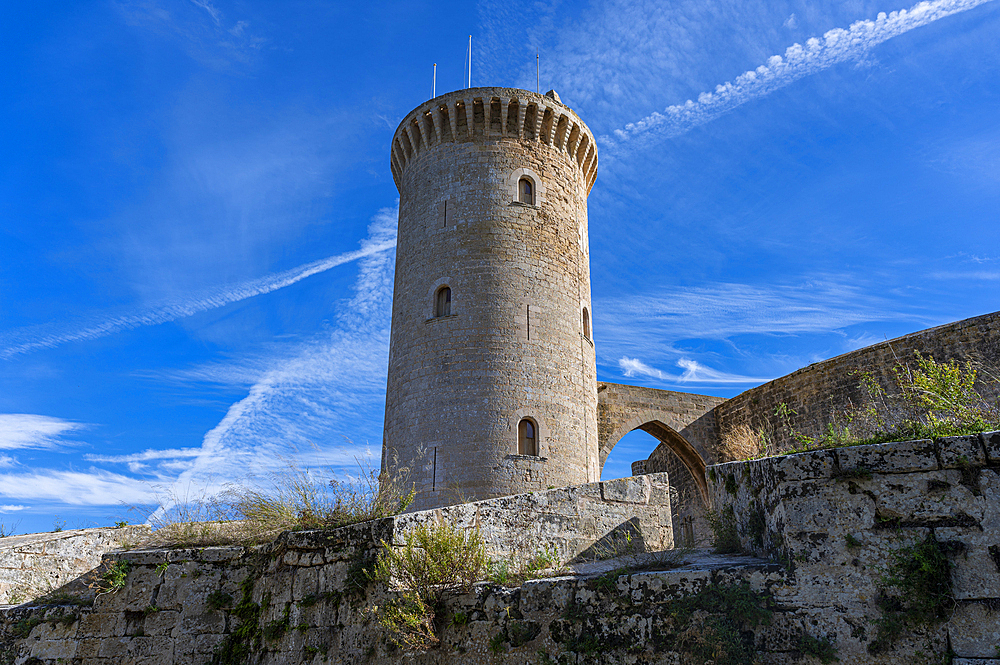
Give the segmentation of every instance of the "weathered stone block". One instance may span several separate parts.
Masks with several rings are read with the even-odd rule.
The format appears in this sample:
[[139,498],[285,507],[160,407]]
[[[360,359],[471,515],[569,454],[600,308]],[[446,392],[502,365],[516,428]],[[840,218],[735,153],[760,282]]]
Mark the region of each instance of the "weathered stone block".
[[952,589],[956,598],[962,600],[970,600],[1000,598],[1000,533],[972,528],[951,527],[935,529],[935,538],[955,552],[949,557],[952,564]]
[[937,470],[938,464],[935,446],[933,440],[919,440],[915,441],[854,446],[836,449],[841,471],[866,469],[879,473],[906,473]]
[[1000,431],[996,431],[981,434],[981,440],[983,444],[990,464],[1000,464]]
[[154,550],[135,550],[119,554],[108,555],[104,558],[106,563],[119,559],[124,559],[130,562],[134,566],[156,566],[160,564],[169,562],[169,558],[172,552],[164,549],[158,549]]
[[962,525],[978,527],[983,517],[983,507],[969,488],[962,484],[961,471],[950,470],[905,475],[895,474],[877,475],[870,481],[865,483],[866,490],[872,492],[880,520],[896,520],[913,525],[942,526]]
[[713,575],[711,570],[670,570],[660,571],[638,572],[628,576],[619,577],[618,582],[619,588],[628,593],[633,602],[663,603],[684,595],[697,593],[712,583]]
[[772,458],[771,467],[775,480],[779,482],[791,482],[815,479],[829,478],[835,473],[835,459],[833,450],[818,450]]
[[984,448],[979,435],[968,435],[966,436],[943,437],[936,440],[941,463],[942,469],[956,469],[967,468],[971,466],[982,466],[986,464],[986,457]]
[[946,625],[952,649],[957,657],[968,658],[991,658],[997,655],[996,648],[1000,643],[1000,611],[993,610],[987,602],[961,602]]
[[636,476],[601,482],[602,500],[621,503],[648,504],[650,496],[650,483],[647,476]]

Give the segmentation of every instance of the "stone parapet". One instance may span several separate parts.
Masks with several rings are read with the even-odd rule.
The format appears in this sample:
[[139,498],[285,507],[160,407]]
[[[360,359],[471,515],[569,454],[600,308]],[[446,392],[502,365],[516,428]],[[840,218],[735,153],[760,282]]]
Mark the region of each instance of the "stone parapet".
[[58,588],[98,566],[104,554],[133,547],[150,534],[150,527],[143,525],[69,530],[47,533],[0,537],[0,605],[21,603]]

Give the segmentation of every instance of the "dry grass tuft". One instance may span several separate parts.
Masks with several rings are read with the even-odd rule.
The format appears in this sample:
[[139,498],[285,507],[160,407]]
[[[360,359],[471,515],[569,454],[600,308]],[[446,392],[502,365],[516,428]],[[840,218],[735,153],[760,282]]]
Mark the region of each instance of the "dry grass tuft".
[[333,469],[303,469],[290,462],[284,470],[272,473],[263,487],[251,481],[228,485],[220,494],[192,499],[171,494],[161,497],[160,507],[146,518],[155,530],[142,546],[181,547],[197,547],[217,545],[253,545],[271,541],[282,532],[315,529],[331,529],[398,514],[407,508],[414,495],[412,487],[408,488],[397,478],[388,478],[366,460],[358,460],[359,475],[351,483],[330,478]]
[[764,457],[775,454],[771,440],[763,428],[755,428],[747,423],[742,423],[733,427],[722,435],[719,450],[720,462],[740,461]]

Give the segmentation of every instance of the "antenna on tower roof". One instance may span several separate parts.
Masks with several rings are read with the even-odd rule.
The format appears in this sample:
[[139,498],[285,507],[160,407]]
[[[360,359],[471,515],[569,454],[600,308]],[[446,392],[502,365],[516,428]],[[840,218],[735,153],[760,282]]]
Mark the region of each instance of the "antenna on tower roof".
[[436,97],[436,63],[433,64],[432,88],[432,99]]
[[467,88],[471,88],[471,80],[472,58],[472,35],[469,36],[467,63],[468,61],[468,69]]
[[539,53],[536,49],[536,93],[540,94],[539,73]]

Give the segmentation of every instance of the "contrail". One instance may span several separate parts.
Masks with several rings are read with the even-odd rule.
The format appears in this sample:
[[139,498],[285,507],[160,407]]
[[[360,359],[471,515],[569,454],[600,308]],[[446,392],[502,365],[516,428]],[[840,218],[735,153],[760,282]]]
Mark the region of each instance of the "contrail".
[[188,300],[157,305],[140,313],[114,317],[99,324],[70,332],[52,333],[47,334],[34,327],[16,330],[6,335],[0,353],[0,358],[7,359],[33,350],[52,347],[68,342],[98,338],[124,330],[150,325],[157,325],[284,288],[311,276],[333,268],[395,247],[395,238],[373,243],[369,240],[362,241],[361,249],[334,256],[271,275],[218,289]]
[[902,9],[889,14],[879,13],[876,19],[855,22],[847,29],[838,28],[828,31],[820,38],[809,38],[804,46],[797,43],[789,47],[784,54],[771,56],[766,63],[737,77],[735,81],[716,86],[714,91],[701,93],[697,100],[667,107],[663,113],[656,112],[639,121],[614,131],[614,137],[602,137],[602,143],[612,152],[634,139],[654,132],[660,137],[673,138],[710,121],[749,101],[759,98],[802,78],[842,62],[861,59],[874,47],[892,38],[950,15],[969,10],[993,0],[936,0],[920,2],[909,9]]

